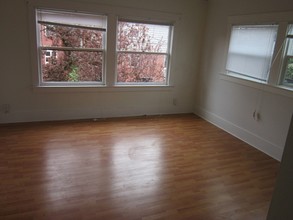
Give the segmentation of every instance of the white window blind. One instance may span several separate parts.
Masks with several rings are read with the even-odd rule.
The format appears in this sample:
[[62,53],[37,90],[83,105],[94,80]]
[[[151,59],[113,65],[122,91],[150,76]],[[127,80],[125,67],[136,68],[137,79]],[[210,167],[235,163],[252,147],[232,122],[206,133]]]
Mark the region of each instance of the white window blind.
[[226,68],[228,72],[230,72],[242,75],[263,81],[267,81],[268,76],[270,68],[278,29],[278,25],[240,25],[232,27],[231,35]]
[[63,12],[38,9],[37,12],[38,23],[54,23],[66,25],[75,26],[87,27],[105,29],[106,27],[107,17],[102,15],[87,14],[79,13],[66,12],[62,11]]

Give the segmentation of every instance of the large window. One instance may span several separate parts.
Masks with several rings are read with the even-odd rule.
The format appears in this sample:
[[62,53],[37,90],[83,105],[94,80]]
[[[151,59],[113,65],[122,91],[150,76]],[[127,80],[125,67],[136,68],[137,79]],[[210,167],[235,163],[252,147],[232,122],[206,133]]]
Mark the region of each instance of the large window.
[[283,66],[281,84],[284,84],[282,85],[293,87],[293,26],[292,24],[288,26],[288,30],[286,38],[285,46],[284,51]]
[[118,20],[117,41],[117,60],[116,65],[117,77],[116,82],[119,84],[167,84],[168,80],[168,71],[170,56],[170,42],[172,30],[172,26],[156,24],[132,22],[123,20]]
[[278,25],[236,25],[232,27],[230,38],[230,42],[228,54],[227,64],[226,68],[228,72],[249,78],[263,81],[267,81],[270,70],[277,34],[278,29]]
[[106,26],[106,16],[69,12],[65,12],[36,9],[38,42],[39,65],[39,85],[59,85],[82,84],[102,84],[104,81],[104,74]]
[[177,28],[179,16],[175,14],[138,9],[129,10],[127,13],[119,7],[102,5],[98,7],[96,3],[88,4],[66,4],[48,1],[44,3],[32,0],[28,0],[29,17],[31,32],[31,46],[33,81],[35,87],[45,87],[52,91],[54,87],[62,91],[64,87],[79,87],[73,90],[80,90],[99,87],[103,90],[114,90],[118,88],[123,90],[149,87],[149,91],[156,87],[162,89],[169,87],[173,81],[170,72],[172,72],[171,65],[173,39],[177,39],[175,32]]

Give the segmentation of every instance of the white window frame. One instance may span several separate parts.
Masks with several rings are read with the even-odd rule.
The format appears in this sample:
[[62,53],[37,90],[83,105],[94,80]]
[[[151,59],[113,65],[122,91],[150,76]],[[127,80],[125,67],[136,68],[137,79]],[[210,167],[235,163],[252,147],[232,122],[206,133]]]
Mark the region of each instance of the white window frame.
[[288,12],[271,13],[263,14],[257,14],[234,16],[230,16],[228,19],[228,28],[226,46],[226,56],[224,60],[226,68],[230,38],[231,30],[233,25],[258,25],[277,24],[278,26],[277,38],[276,41],[271,65],[267,80],[266,82],[237,74],[230,73],[223,69],[220,77],[221,79],[254,88],[259,89],[273,93],[279,94],[291,97],[293,97],[293,88],[281,84],[284,54],[284,43],[286,39],[287,29],[288,25],[292,23],[293,19],[293,10]]
[[293,55],[287,55],[288,51],[288,48],[289,42],[288,42],[290,39],[293,40],[293,34],[288,35],[289,29],[289,27],[290,25],[292,29],[293,27],[293,23],[289,23],[287,26],[286,37],[286,39],[283,44],[283,49],[282,66],[281,73],[279,82],[280,86],[284,86],[293,89],[293,84],[291,83],[286,83],[284,82],[285,74],[287,67],[288,61],[289,59],[293,59]]
[[[146,24],[157,25],[162,25],[167,26],[169,27],[169,31],[167,47],[167,51],[165,52],[154,52],[136,51],[118,50],[117,46],[118,44],[118,36],[116,39],[116,54],[115,73],[115,85],[126,86],[133,85],[137,86],[156,85],[169,85],[169,81],[170,77],[169,78],[170,72],[170,61],[171,57],[172,45],[173,34],[174,24],[168,23],[161,23],[143,20],[138,20],[127,18],[123,18],[123,17],[117,19],[117,28],[118,26],[118,22],[121,21],[125,22]],[[165,81],[161,83],[159,82],[118,82],[118,73],[117,69],[118,55],[119,53],[130,54],[147,54],[162,55],[166,56],[166,61],[165,59],[166,65],[166,76]],[[118,30],[117,33],[118,35]]]
[[[106,51],[106,46],[105,42],[106,38],[106,29],[101,28],[89,27],[80,25],[56,23],[54,22],[48,22],[38,21],[38,17],[37,15],[38,11],[46,10],[54,12],[63,13],[67,13],[69,12],[73,14],[78,13],[86,15],[91,15],[92,13],[77,12],[75,11],[48,9],[39,8],[35,8],[36,24],[37,44],[38,52],[37,50],[38,56],[38,82],[39,86],[54,86],[52,87],[59,86],[86,86],[105,85],[105,67],[106,59],[105,55]],[[85,81],[77,82],[43,82],[41,57],[44,50],[47,51],[59,51],[57,50],[66,51],[91,52],[98,52],[102,53],[102,82],[97,81],[83,82]],[[48,24],[78,28],[85,29],[90,29],[103,31],[103,49],[95,48],[87,48],[67,47],[45,46],[40,45],[41,39],[40,32],[38,24]],[[96,14],[99,15],[101,14]]]

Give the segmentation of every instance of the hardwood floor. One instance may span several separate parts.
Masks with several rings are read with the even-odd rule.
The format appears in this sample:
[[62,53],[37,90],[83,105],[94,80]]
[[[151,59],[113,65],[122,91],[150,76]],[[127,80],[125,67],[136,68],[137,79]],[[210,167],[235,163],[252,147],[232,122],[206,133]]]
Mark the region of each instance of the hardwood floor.
[[269,205],[279,165],[278,162],[223,131],[194,115],[177,115],[171,116],[117,119],[93,121],[57,122],[18,124],[0,127],[0,177],[1,181],[0,196],[0,219],[125,219],[129,220],[136,219],[150,220],[155,219],[187,219],[204,220],[231,219],[256,220],[265,219]]

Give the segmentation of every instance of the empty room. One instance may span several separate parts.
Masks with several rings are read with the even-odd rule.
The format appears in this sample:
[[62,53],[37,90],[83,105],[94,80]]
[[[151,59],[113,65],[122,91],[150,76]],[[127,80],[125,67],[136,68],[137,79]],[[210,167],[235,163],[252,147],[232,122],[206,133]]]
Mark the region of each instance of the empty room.
[[0,219],[102,219],[149,220],[160,219],[227,220],[292,220],[293,179],[292,148],[293,126],[291,121],[293,110],[293,5],[291,0],[169,0],[0,0],[0,46],[1,50],[0,89]]

